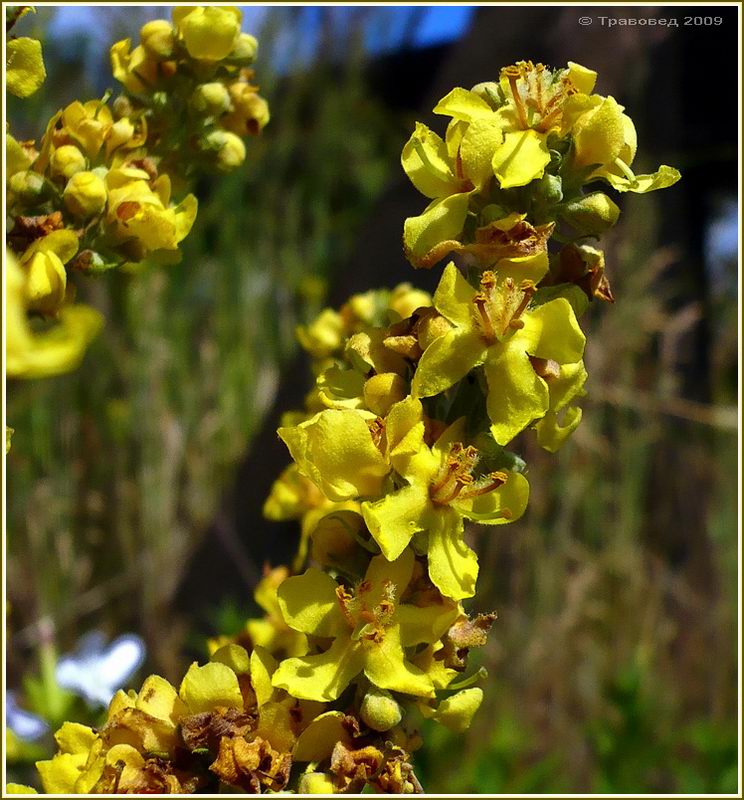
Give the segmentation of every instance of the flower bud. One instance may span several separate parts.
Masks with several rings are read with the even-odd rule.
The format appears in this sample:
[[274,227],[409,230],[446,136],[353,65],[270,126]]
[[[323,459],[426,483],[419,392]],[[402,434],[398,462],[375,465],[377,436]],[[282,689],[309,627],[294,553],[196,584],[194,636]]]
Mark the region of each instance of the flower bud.
[[23,170],[12,175],[9,181],[9,188],[16,198],[25,204],[32,204],[40,199],[44,193],[45,183],[43,176],[30,170]]
[[215,130],[206,137],[206,149],[217,151],[217,168],[223,172],[229,172],[240,166],[244,161],[246,154],[245,146],[242,140],[236,135],[228,131],[220,130]]
[[210,61],[219,61],[228,56],[237,43],[240,32],[241,12],[237,7],[199,6],[195,7],[179,7],[173,10],[173,18],[177,25],[179,33],[183,38],[186,49],[192,58]]
[[417,327],[417,332],[419,344],[422,350],[425,350],[435,339],[451,330],[452,326],[446,318],[433,311],[421,319]]
[[217,82],[212,82],[198,85],[192,94],[190,104],[194,111],[201,114],[217,116],[227,111],[230,105],[230,98],[227,89],[223,83]]
[[78,148],[73,145],[63,145],[55,150],[50,159],[50,168],[51,174],[55,177],[62,177],[68,180],[75,174],[86,168],[86,158]]
[[398,724],[402,718],[402,711],[400,706],[388,691],[372,687],[365,695],[361,705],[360,716],[363,722],[372,729],[381,732],[389,730]]
[[250,34],[246,33],[241,33],[235,46],[229,56],[229,60],[233,63],[241,65],[247,65],[251,63],[255,60],[258,49],[258,42],[256,38]]
[[332,309],[324,309],[308,326],[298,326],[296,334],[301,346],[314,358],[326,358],[335,352],[342,346],[344,338],[344,330],[343,321],[339,313]]
[[140,33],[141,43],[147,54],[151,58],[155,60],[164,60],[170,58],[173,54],[175,38],[175,32],[173,27],[169,21],[160,19],[149,21],[142,27]]
[[595,192],[568,203],[561,212],[561,218],[575,229],[580,235],[598,235],[609,229],[616,223],[620,213],[618,206],[606,195],[600,192]]
[[405,319],[411,316],[416,309],[423,307],[427,307],[431,305],[431,296],[425,291],[414,288],[408,283],[402,283],[393,289],[389,302],[389,309],[400,319]]
[[301,775],[299,781],[298,792],[300,795],[311,794],[334,794],[334,788],[333,777],[330,773],[318,772],[309,772]]
[[105,185],[101,178],[89,171],[83,171],[75,174],[68,182],[63,194],[63,199],[67,208],[73,215],[84,218],[96,215],[104,209],[107,197]]
[[546,174],[542,177],[534,182],[534,198],[540,202],[550,206],[561,202],[563,198],[562,181],[559,176]]
[[407,393],[405,380],[396,373],[381,373],[371,377],[364,383],[363,394],[365,403],[371,412],[382,417],[386,416],[392,405],[404,399]]
[[26,292],[28,308],[44,314],[54,314],[63,303],[66,289],[66,270],[59,256],[53,251],[40,252],[35,253],[26,265],[27,273]]

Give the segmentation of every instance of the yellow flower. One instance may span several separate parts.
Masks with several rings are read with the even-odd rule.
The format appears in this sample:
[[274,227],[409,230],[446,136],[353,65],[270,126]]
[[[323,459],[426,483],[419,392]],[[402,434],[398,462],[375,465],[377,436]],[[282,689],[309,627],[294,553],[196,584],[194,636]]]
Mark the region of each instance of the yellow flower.
[[579,94],[569,100],[567,104],[567,120],[574,147],[573,164],[578,168],[590,169],[586,181],[601,178],[617,190],[642,193],[671,186],[681,178],[680,173],[676,169],[663,165],[653,174],[635,176],[631,168],[637,150],[637,136],[634,124],[614,98]]
[[207,7],[178,7],[173,10],[173,20],[189,54],[192,58],[209,61],[219,61],[228,56],[237,43],[242,19],[241,11],[237,7],[209,6]]
[[432,342],[421,357],[412,385],[413,396],[426,397],[442,393],[478,366],[483,364],[488,385],[487,405],[493,438],[503,446],[534,420],[541,419],[549,409],[549,384],[535,372],[529,357],[544,359],[559,365],[580,362],[586,341],[570,304],[565,298],[557,298],[532,308],[529,304],[535,290],[531,280],[518,285],[511,275],[484,272],[478,291],[468,284],[451,262],[445,270],[434,297],[434,307],[452,323],[452,329]]
[[405,549],[415,534],[426,532],[430,579],[443,595],[458,600],[473,596],[478,572],[477,557],[463,540],[463,517],[473,519],[482,524],[504,524],[519,518],[526,507],[529,489],[526,479],[520,473],[497,471],[478,475],[479,454],[475,447],[463,445],[464,419],[446,429],[430,449],[424,441],[425,429],[421,401],[409,399],[395,406],[386,422],[387,436],[397,442],[391,449],[390,460],[395,470],[406,482],[405,486],[377,501],[362,503],[362,512],[368,528],[387,559],[394,560]]
[[34,94],[41,86],[46,76],[40,41],[26,37],[21,37],[8,40],[6,50],[6,86],[11,93],[19,97],[24,98]]
[[173,26],[169,21],[161,19],[156,19],[145,23],[140,30],[140,37],[141,43],[148,57],[154,60],[161,60],[170,58],[173,54],[175,38],[175,32]]
[[366,412],[351,410],[325,410],[294,427],[279,427],[278,434],[287,446],[301,473],[312,480],[329,499],[341,502],[361,496],[374,496],[380,493],[383,481],[390,469],[383,454],[375,443],[370,425],[374,426],[376,417]]
[[74,174],[83,170],[86,168],[86,158],[76,146],[72,145],[63,145],[55,150],[50,161],[50,171],[52,176],[67,179],[71,178]]
[[107,195],[106,188],[103,180],[92,171],[81,171],[75,173],[66,184],[63,194],[63,199],[66,207],[74,216],[84,219],[97,215],[105,208]]
[[74,256],[78,248],[78,238],[71,230],[63,229],[48,234],[32,243],[21,256],[20,262],[26,272],[25,294],[28,309],[47,315],[54,315],[64,303],[67,286],[65,264]]
[[158,250],[175,250],[191,229],[197,212],[197,199],[189,193],[177,207],[169,207],[171,189],[169,177],[164,173],[150,186],[148,173],[128,166],[108,171],[106,178],[108,193],[107,220],[113,225],[119,239],[125,241],[129,239],[136,240],[146,252]]
[[240,166],[245,159],[246,153],[245,144],[237,135],[229,131],[221,130],[214,130],[205,139],[205,146],[207,150],[214,150],[216,154],[216,164],[219,171],[229,172]]
[[11,254],[7,252],[6,263],[6,322],[7,330],[6,369],[8,377],[25,378],[37,378],[67,372],[78,365],[89,343],[102,327],[102,317],[91,308],[79,305],[65,307],[60,311],[57,324],[43,332],[34,332],[27,317],[27,300],[26,279],[22,268]]
[[134,94],[145,94],[152,91],[156,87],[158,80],[158,62],[144,46],[140,45],[131,50],[131,40],[127,39],[115,43],[110,50],[110,58],[113,76],[118,81],[130,92]]
[[400,601],[412,577],[415,559],[413,551],[408,549],[391,563],[382,556],[372,558],[364,580],[352,591],[339,585],[328,575],[313,568],[284,582],[279,591],[279,600],[285,620],[293,628],[307,634],[333,640],[329,648],[321,654],[284,660],[273,675],[272,684],[299,698],[321,701],[334,701],[360,672],[376,687],[421,697],[433,697],[434,688],[427,676],[407,660],[404,648],[438,640],[458,614],[455,603],[444,601],[425,607],[410,606]]
[[[110,109],[102,101],[92,100],[84,104],[78,101],[74,101],[63,110],[62,115],[63,131],[73,139],[85,152],[89,158],[95,159],[109,134],[113,121]],[[44,137],[51,142],[50,130]]]
[[258,135],[270,120],[270,113],[268,104],[265,99],[260,96],[256,87],[243,80],[239,80],[232,83],[228,89],[232,110],[221,119],[221,124],[227,129],[240,136],[253,135]]
[[81,783],[87,784],[87,765],[91,751],[95,744],[100,741],[98,735],[92,728],[76,723],[65,722],[54,737],[60,751],[50,760],[36,762],[45,793],[69,794],[90,791],[93,785],[81,787]]

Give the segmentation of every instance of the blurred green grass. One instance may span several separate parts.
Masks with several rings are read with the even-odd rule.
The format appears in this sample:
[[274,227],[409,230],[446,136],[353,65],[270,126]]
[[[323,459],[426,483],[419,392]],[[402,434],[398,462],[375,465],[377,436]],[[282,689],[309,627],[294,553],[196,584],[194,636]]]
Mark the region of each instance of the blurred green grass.
[[[8,476],[8,585],[12,607],[9,679],[15,685],[38,668],[38,620],[53,619],[58,650],[68,650],[89,627],[140,630],[150,643],[150,666],[175,679],[182,667],[182,644],[203,634],[187,628],[172,607],[174,593],[223,493],[272,404],[281,376],[295,351],[294,326],[317,313],[340,268],[349,262],[357,233],[396,169],[403,130],[399,115],[372,97],[365,81],[365,59],[352,28],[340,68],[323,57],[281,76],[269,72],[277,30],[298,24],[286,8],[270,13],[263,32],[259,80],[274,117],[263,138],[251,143],[246,168],[238,175],[202,182],[199,218],[178,266],[80,284],[80,293],[103,310],[109,322],[78,373],[8,387],[8,421],[16,429]],[[417,762],[425,788],[439,792],[719,792],[736,790],[736,586],[737,542],[736,431],[727,412],[735,401],[735,357],[729,339],[736,297],[719,297],[709,358],[713,403],[676,403],[675,354],[685,314],[668,312],[668,296],[680,278],[669,271],[674,255],[659,246],[658,198],[628,199],[624,223],[607,247],[617,304],[592,311],[588,323],[590,385],[582,426],[557,457],[542,453],[528,436],[519,445],[530,466],[532,501],[527,519],[501,532],[474,534],[482,562],[478,608],[500,613],[487,648],[477,656],[490,673],[484,706],[463,738],[428,724]],[[44,110],[53,110],[70,87],[53,82],[46,94],[26,109],[19,123],[26,131]],[[222,608],[218,625],[239,619],[239,610]],[[48,9],[40,9],[36,24],[42,29]]]

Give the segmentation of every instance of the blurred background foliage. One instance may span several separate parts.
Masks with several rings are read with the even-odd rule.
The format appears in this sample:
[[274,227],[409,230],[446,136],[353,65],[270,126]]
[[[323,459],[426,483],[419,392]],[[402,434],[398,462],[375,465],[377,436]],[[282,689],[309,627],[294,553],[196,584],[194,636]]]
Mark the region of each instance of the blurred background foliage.
[[[637,122],[642,162],[674,164],[684,180],[662,196],[622,198],[625,215],[605,245],[615,301],[587,315],[589,385],[582,426],[557,457],[539,451],[528,436],[517,447],[530,466],[532,500],[525,519],[496,533],[473,531],[482,563],[477,608],[500,614],[480,661],[490,673],[486,700],[469,733],[457,739],[433,725],[416,760],[423,786],[436,792],[735,792],[737,783],[737,382],[736,11],[719,7],[725,23],[714,28],[578,27],[576,8],[358,7],[250,7],[243,27],[259,36],[258,83],[271,104],[272,121],[238,173],[199,185],[200,211],[179,265],[79,282],[78,292],[103,311],[108,322],[77,373],[8,387],[7,421],[15,430],[7,480],[8,680],[22,704],[56,724],[70,706],[42,687],[57,654],[71,651],[86,631],[139,632],[148,645],[147,669],[176,681],[191,657],[204,657],[207,635],[233,632],[257,609],[250,596],[264,564],[288,559],[297,533],[292,526],[261,521],[261,502],[287,458],[274,433],[279,414],[299,404],[311,378],[294,342],[294,327],[350,293],[407,280],[431,289],[437,275],[414,273],[402,257],[400,238],[404,216],[419,212],[420,199],[400,175],[399,154],[416,118],[438,127],[429,109],[452,85],[472,85],[521,57],[560,65],[570,58],[600,71],[599,92],[616,96]],[[99,96],[111,85],[107,46],[164,12],[156,7],[41,8],[17,32],[42,38],[49,79],[34,99],[7,104],[13,134],[35,139],[54,110],[73,99]],[[654,8],[592,8],[593,17],[650,16]],[[695,15],[695,9],[663,7],[664,17]],[[29,777],[21,754],[8,779]],[[28,761],[52,743],[43,741],[24,753]],[[716,115],[700,114],[700,96]]]

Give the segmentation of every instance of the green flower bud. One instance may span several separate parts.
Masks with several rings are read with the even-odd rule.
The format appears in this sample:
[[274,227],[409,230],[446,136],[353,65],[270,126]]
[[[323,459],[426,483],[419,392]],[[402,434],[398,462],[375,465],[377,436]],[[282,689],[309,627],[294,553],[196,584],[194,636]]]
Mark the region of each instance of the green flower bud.
[[83,218],[94,216],[102,211],[106,204],[107,195],[104,183],[98,176],[88,171],[81,171],[72,176],[68,182],[63,194],[63,199],[67,208],[73,215]]
[[75,174],[86,168],[86,158],[78,148],[73,145],[63,145],[54,151],[50,160],[50,168],[51,174],[55,177],[62,177],[68,180]]
[[365,695],[361,705],[360,714],[362,720],[371,729],[381,732],[389,730],[401,722],[402,716],[401,707],[388,691],[372,687]]
[[227,88],[221,82],[211,82],[197,86],[192,95],[190,103],[194,111],[201,114],[217,116],[228,110],[230,103],[230,99]]
[[581,235],[599,235],[610,228],[616,223],[620,213],[618,206],[606,195],[600,192],[595,192],[568,203],[561,211],[561,219],[568,223]]
[[24,170],[13,174],[8,183],[11,192],[22,203],[31,205],[41,199],[45,189],[45,181],[42,175],[29,170]]
[[563,198],[562,181],[559,176],[549,174],[545,174],[543,177],[534,182],[534,198],[539,202],[549,205],[553,205],[561,202]]
[[172,24],[166,20],[157,19],[146,23],[140,30],[141,43],[148,56],[155,60],[166,60],[172,56],[175,42],[175,33]]
[[241,65],[247,65],[253,62],[256,58],[258,47],[258,42],[256,38],[250,34],[246,33],[241,33],[234,48],[228,57],[231,62]]
[[205,140],[205,149],[217,151],[217,166],[220,171],[229,172],[240,166],[244,161],[246,154],[245,146],[242,140],[236,135],[228,131],[220,130],[215,130],[208,135]]

